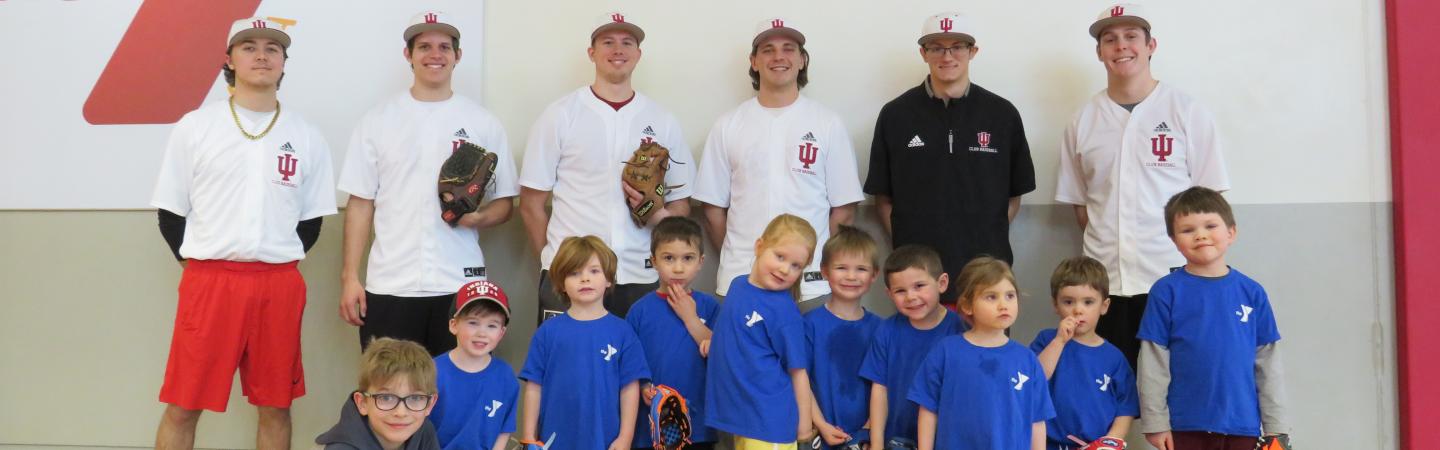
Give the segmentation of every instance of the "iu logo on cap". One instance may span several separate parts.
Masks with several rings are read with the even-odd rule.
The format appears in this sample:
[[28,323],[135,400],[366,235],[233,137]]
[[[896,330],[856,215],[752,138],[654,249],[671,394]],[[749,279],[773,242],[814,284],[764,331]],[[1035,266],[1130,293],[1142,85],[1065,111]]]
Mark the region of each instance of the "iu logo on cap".
[[939,23],[940,29],[944,32],[950,32],[953,27],[953,20],[949,18],[942,18]]
[[1124,15],[1125,9],[1123,6],[1114,6],[1111,10],[1111,17],[1115,17]]
[[257,20],[253,22],[252,23],[252,28],[267,28],[266,22],[263,20]]
[[611,15],[611,17],[614,22],[621,23],[625,22],[625,18],[623,14],[617,13],[615,13]]
[[427,23],[437,23],[438,19],[437,15],[433,13],[427,13],[424,18],[426,24]]
[[783,19],[775,19],[771,21],[772,27],[773,28],[781,28],[785,26],[784,21]]

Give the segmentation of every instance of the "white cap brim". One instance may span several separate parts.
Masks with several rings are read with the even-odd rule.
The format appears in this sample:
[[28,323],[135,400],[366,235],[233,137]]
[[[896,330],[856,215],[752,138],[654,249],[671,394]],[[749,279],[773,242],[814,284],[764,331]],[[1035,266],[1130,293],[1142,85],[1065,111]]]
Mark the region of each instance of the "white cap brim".
[[635,38],[637,43],[643,42],[645,35],[644,30],[632,23],[626,22],[610,22],[596,28],[590,35],[590,40],[593,42],[600,34],[615,30],[622,30],[628,32]]
[[972,35],[964,33],[934,33],[925,35],[918,39],[917,43],[922,46],[934,40],[941,39],[956,39],[965,41],[972,45],[976,43],[976,39]]
[[403,36],[405,41],[410,41],[414,36],[431,31],[438,31],[457,39],[461,37],[458,29],[450,24],[442,23],[423,23],[412,25],[405,30]]
[[803,46],[806,42],[805,37],[800,31],[787,27],[777,27],[768,29],[756,35],[752,42],[752,47],[757,47],[763,42],[771,38],[776,35],[782,35],[791,39]]
[[1132,24],[1140,27],[1146,30],[1150,30],[1152,25],[1146,20],[1137,16],[1116,16],[1109,17],[1095,21],[1089,28],[1089,34],[1094,38],[1098,38],[1101,33],[1108,27],[1121,24]]

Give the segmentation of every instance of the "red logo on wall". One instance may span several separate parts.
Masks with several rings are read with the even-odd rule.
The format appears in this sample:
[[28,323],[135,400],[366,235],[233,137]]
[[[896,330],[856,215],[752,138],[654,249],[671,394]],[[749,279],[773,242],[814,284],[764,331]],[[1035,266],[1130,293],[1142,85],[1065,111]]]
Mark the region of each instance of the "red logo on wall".
[[939,24],[940,28],[943,32],[950,32],[953,27],[953,20],[949,18],[942,18]]
[[292,176],[295,176],[297,172],[297,165],[298,159],[294,158],[293,155],[287,153],[282,156],[277,156],[278,166],[278,171],[282,176],[282,181],[288,182]]
[[1152,148],[1152,154],[1153,154],[1159,157],[1158,162],[1165,162],[1167,157],[1173,153],[1173,137],[1168,137],[1164,134],[1159,134],[1157,137],[1151,138]]
[[811,165],[817,161],[819,147],[813,145],[812,143],[807,142],[804,144],[799,146],[798,160],[803,163],[803,169],[810,169]]
[[174,123],[186,113],[197,108],[215,82],[225,59],[223,44],[232,23],[237,20],[253,16],[261,0],[222,0],[205,2],[205,7],[197,9],[191,0],[148,0],[143,2],[93,88],[82,110],[83,118],[92,125]]
[[980,147],[984,148],[989,147],[990,139],[991,136],[989,132],[981,132],[977,133],[977,141]]

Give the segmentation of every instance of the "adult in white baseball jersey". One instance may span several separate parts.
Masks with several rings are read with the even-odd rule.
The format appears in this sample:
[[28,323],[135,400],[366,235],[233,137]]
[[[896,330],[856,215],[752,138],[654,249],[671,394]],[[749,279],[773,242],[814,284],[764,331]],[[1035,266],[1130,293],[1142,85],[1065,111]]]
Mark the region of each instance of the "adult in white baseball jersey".
[[754,258],[754,248],[767,223],[780,214],[789,213],[806,219],[816,229],[820,243],[801,280],[801,296],[808,301],[829,293],[829,287],[819,274],[820,249],[837,225],[851,223],[857,203],[863,199],[852,142],[839,116],[799,92],[808,82],[809,53],[804,47],[806,40],[794,23],[780,17],[761,21],[752,40],[749,73],[756,95],[720,117],[709,132],[694,195],[702,203],[711,241],[722,250],[716,292],[725,296],[732,278],[750,272]]
[[1082,107],[1066,129],[1060,148],[1056,201],[1074,205],[1077,222],[1084,232],[1083,252],[1105,264],[1110,278],[1112,304],[1105,320],[1098,325],[1097,332],[1122,350],[1134,368],[1138,347],[1136,336],[1150,286],[1172,268],[1185,263],[1166,233],[1163,208],[1169,197],[1194,185],[1222,191],[1230,187],[1213,116],[1191,97],[1152,77],[1150,61],[1158,45],[1151,33],[1151,24],[1140,5],[1118,4],[1104,10],[1088,29],[1096,44],[1096,53],[1107,73],[1107,86]]
[[[528,235],[541,260],[538,322],[560,314],[567,309],[552,287],[546,270],[562,240],[570,236],[598,235],[617,255],[619,264],[614,287],[604,298],[605,309],[622,318],[633,303],[656,288],[658,277],[650,262],[650,229],[664,217],[688,214],[695,164],[676,118],[661,106],[633,89],[631,76],[642,55],[640,46],[645,37],[644,31],[621,12],[603,14],[591,32],[587,53],[595,68],[594,83],[575,90],[549,105],[531,128],[519,182],[521,186],[520,211]],[[665,194],[665,206],[654,213],[645,227],[638,227],[630,220],[630,207],[638,203],[637,192],[627,193],[620,180],[624,163],[643,142],[655,142],[668,148],[672,161],[664,184],[677,187]],[[553,198],[553,212],[546,212],[546,201]]]
[[[1011,102],[970,81],[970,61],[979,53],[969,16],[948,11],[925,18],[918,41],[919,54],[929,67],[929,77],[881,108],[872,142],[866,192],[875,196],[880,222],[891,235],[895,247],[916,243],[936,249],[951,280],[958,280],[960,270],[975,256],[987,255],[1013,263],[1008,227],[1018,212],[1021,196],[1036,187],[1030,151],[1020,114]],[[942,303],[955,304],[959,288],[942,292]]]
[[[457,344],[448,329],[449,311],[456,290],[467,282],[486,278],[486,265],[476,231],[508,221],[518,186],[505,132],[499,121],[481,105],[452,90],[452,75],[462,56],[456,18],[439,10],[416,13],[404,31],[404,56],[413,74],[413,86],[385,100],[362,118],[352,135],[338,188],[350,194],[345,218],[340,315],[346,322],[358,326],[362,350],[374,337],[389,337],[421,343],[434,356],[452,349]],[[488,201],[475,211],[462,215],[454,227],[443,220],[436,185],[442,163],[464,142],[472,143],[498,155],[493,182],[483,197]],[[359,276],[359,265],[371,235],[372,224],[374,232],[364,283]]]
[[299,341],[306,287],[296,265],[318,236],[321,217],[336,213],[329,147],[320,132],[288,108],[283,110],[276,94],[284,75],[291,39],[276,23],[257,17],[235,21],[229,34],[223,75],[234,90],[228,99],[209,103],[185,115],[173,128],[163,159],[151,204],[160,210],[161,231],[184,266],[170,352],[160,399],[167,405],[157,432],[156,449],[192,449],[201,410],[225,411],[236,368],[240,371],[243,393],[259,412],[256,448],[265,449],[290,447],[290,404],[306,392]]

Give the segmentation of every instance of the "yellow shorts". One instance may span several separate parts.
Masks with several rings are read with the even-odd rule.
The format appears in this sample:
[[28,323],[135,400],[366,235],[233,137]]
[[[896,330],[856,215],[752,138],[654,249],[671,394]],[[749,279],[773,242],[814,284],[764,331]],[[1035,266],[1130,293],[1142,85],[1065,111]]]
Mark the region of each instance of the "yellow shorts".
[[748,438],[741,436],[734,436],[734,450],[797,450],[797,446],[795,442],[783,443],[774,443]]

